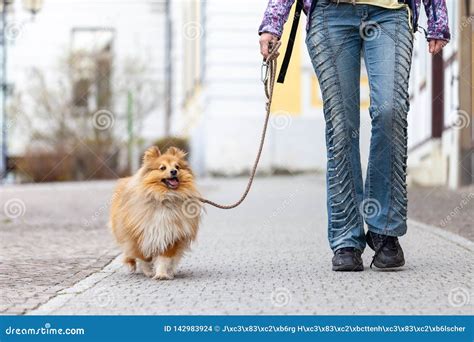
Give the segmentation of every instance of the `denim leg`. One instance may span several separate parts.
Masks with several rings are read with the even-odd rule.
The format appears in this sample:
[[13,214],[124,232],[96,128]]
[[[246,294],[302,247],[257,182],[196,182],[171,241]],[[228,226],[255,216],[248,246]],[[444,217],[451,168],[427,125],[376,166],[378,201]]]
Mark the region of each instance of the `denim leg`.
[[363,190],[359,151],[360,89],[360,62],[362,41],[359,32],[360,17],[356,16],[355,7],[351,5],[340,5],[318,2],[312,14],[311,25],[306,41],[308,49],[320,86],[324,103],[324,113],[326,124],[327,164],[327,200],[328,222],[328,236],[330,247],[334,250],[344,247],[353,247],[363,250],[365,246],[363,220],[359,210],[359,204],[363,198]]
[[409,27],[407,9],[385,11],[374,6],[369,6],[368,17],[363,19],[373,24],[373,33],[370,38],[364,39],[363,46],[364,56],[369,78],[370,92],[370,111],[372,130],[369,159],[362,211],[369,229],[376,233],[394,236],[400,236],[405,234],[407,227],[406,223],[407,211],[406,172],[407,146],[407,115],[409,108],[409,95],[408,90],[413,41],[413,36]]

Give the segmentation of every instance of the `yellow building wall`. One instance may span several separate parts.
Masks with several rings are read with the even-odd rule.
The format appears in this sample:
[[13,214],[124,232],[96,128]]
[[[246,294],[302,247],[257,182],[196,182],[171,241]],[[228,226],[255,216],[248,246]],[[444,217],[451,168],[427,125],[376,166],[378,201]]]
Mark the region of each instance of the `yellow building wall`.
[[[280,113],[284,112],[293,115],[299,115],[302,111],[301,86],[302,80],[301,68],[302,32],[304,31],[303,16],[300,20],[300,26],[295,40],[294,47],[289,67],[286,76],[284,84],[276,83],[275,84],[273,99],[271,110],[272,113]],[[288,44],[288,39],[294,15],[295,6],[293,6],[287,22],[284,27],[282,39],[282,44],[280,48],[280,54],[277,75],[278,75],[286,48]]]

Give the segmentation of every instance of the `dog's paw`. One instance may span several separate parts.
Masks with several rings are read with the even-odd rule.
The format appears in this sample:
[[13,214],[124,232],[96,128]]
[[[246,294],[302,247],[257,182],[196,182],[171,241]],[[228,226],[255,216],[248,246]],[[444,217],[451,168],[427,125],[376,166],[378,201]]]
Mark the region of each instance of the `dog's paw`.
[[143,273],[146,277],[150,278],[154,277],[154,273],[150,270],[151,271],[146,271],[144,270],[142,271]]
[[132,273],[135,273],[137,268],[136,261],[134,258],[129,257],[125,256],[123,260],[123,263],[127,266],[128,270]]
[[136,264],[134,263],[128,263],[126,264],[128,269],[130,273],[136,273],[137,269]]
[[170,280],[174,279],[174,275],[170,273],[158,272],[153,277],[153,279],[158,280]]
[[141,268],[141,269],[143,273],[146,277],[152,278],[154,275],[153,268],[148,265],[143,265],[142,263]]

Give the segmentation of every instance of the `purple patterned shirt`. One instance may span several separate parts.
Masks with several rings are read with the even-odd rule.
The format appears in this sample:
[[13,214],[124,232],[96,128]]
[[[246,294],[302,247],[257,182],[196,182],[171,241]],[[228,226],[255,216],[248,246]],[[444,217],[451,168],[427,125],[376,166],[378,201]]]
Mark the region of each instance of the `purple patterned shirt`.
[[[448,21],[448,17],[446,5],[446,0],[407,0],[406,2],[413,11],[413,27],[416,28],[418,20],[421,1],[423,1],[428,20],[427,35],[427,39],[442,39],[448,41],[450,40],[450,35]],[[287,21],[291,7],[295,0],[269,0],[268,6],[264,14],[263,21],[259,28],[259,33],[267,32],[275,35],[281,38],[284,23]],[[311,8],[312,0],[304,0],[304,12],[309,13]],[[309,15],[308,21],[307,30],[309,26]]]

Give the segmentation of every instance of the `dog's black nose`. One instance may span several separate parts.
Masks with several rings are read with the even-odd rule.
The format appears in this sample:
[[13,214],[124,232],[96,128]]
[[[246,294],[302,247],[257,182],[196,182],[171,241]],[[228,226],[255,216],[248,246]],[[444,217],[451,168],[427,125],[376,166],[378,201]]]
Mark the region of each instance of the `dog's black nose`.
[[172,176],[176,176],[177,174],[177,170],[175,169],[173,170],[170,171],[170,172]]

